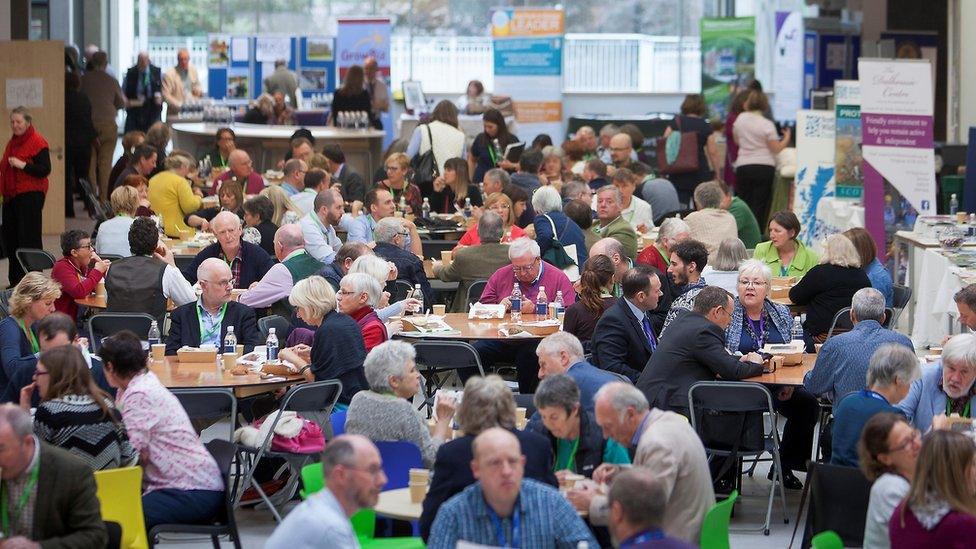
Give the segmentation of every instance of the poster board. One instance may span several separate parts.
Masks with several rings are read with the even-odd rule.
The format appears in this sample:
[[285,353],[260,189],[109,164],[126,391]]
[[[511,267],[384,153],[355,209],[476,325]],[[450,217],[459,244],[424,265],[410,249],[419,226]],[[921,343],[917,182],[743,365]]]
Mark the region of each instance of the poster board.
[[702,62],[701,89],[711,116],[725,117],[730,96],[750,83],[755,78],[755,17],[741,17],[739,18],[702,18],[701,23],[701,46]]
[[844,199],[861,199],[863,191],[863,171],[860,85],[857,80],[835,80],[834,91],[836,126],[835,155],[836,181],[836,197]]
[[817,207],[822,199],[831,197],[835,195],[834,166],[835,136],[835,115],[834,111],[816,110],[799,110],[797,114],[796,138],[797,160],[797,170],[795,182],[794,212],[800,220],[802,228],[798,239],[809,247],[815,247],[828,233],[826,226],[817,216]]

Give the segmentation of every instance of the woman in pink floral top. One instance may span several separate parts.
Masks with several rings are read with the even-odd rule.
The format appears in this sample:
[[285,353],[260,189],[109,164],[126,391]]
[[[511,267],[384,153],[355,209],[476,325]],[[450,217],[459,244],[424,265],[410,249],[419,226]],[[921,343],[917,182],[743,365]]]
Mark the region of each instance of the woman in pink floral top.
[[197,436],[186,413],[175,396],[146,368],[147,356],[138,337],[129,331],[123,331],[105,340],[99,353],[103,361],[106,378],[110,385],[118,389],[116,401],[132,445],[139,453],[144,472],[143,508],[147,530],[158,524],[176,523],[189,524],[210,522],[224,501],[224,485],[216,462]]

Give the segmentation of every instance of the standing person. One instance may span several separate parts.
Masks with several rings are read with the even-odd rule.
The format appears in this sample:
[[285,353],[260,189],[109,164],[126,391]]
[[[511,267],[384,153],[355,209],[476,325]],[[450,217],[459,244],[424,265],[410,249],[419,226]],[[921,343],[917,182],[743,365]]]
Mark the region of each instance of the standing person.
[[80,91],[80,77],[75,73],[65,73],[65,182],[64,191],[65,217],[74,218],[74,193],[80,186],[78,179],[88,178],[91,159],[91,147],[97,136],[92,120],[92,106],[87,96]]
[[24,107],[17,107],[12,110],[9,118],[12,135],[0,160],[0,186],[3,196],[1,235],[4,250],[8,258],[8,280],[10,287],[14,286],[23,278],[25,273],[14,255],[17,248],[44,248],[41,237],[42,211],[49,183],[47,178],[51,171],[51,164],[48,141],[33,127],[31,115]]
[[760,223],[765,223],[768,218],[775,175],[776,155],[789,146],[791,139],[791,131],[788,127],[783,129],[783,138],[778,138],[775,124],[762,114],[770,109],[768,99],[762,91],[751,90],[743,108],[744,112],[736,118],[733,128],[733,138],[738,147],[738,155],[735,163],[736,183],[736,192],[750,207]]
[[97,136],[93,144],[88,178],[98,190],[100,198],[104,200],[109,194],[110,175],[112,168],[112,158],[118,138],[118,127],[116,121],[117,112],[125,106],[125,99],[117,79],[106,71],[108,64],[107,54],[103,51],[96,51],[90,59],[91,68],[81,78],[81,92],[86,95],[91,103],[92,111],[92,120]]
[[[68,230],[61,234],[60,243],[63,257],[55,262],[51,274],[51,278],[61,285],[61,295],[55,302],[55,309],[77,320],[78,314],[78,306],[74,300],[89,296],[103,278],[110,265],[110,261],[103,260],[95,253],[93,243],[87,232],[80,230]],[[94,259],[94,268],[88,268]]]
[[459,129],[458,114],[457,109],[453,103],[447,100],[442,100],[435,107],[431,115],[431,121],[426,124],[417,126],[413,132],[406,153],[411,159],[432,150],[436,161],[439,173],[444,175],[445,163],[448,159],[458,157],[463,159],[465,155],[465,134]]
[[184,48],[177,51],[177,65],[167,70],[162,80],[162,96],[167,105],[167,124],[171,123],[177,120],[184,103],[192,99],[200,99],[203,95],[203,90],[195,67],[190,64],[190,52]]
[[482,181],[487,171],[496,168],[501,168],[510,172],[515,171],[519,165],[502,157],[507,145],[519,142],[518,137],[509,132],[504,116],[497,109],[489,108],[482,115],[484,127],[484,131],[475,137],[468,155],[469,170],[473,175],[473,180],[476,184]]
[[365,75],[362,65],[352,65],[347,70],[342,86],[335,92],[328,121],[329,125],[336,126],[338,114],[342,112],[364,112],[369,113],[369,124],[375,128],[380,129],[381,127],[378,119],[374,119],[372,113],[371,99],[365,88]]
[[297,92],[299,85],[296,74],[288,68],[286,59],[277,59],[274,63],[274,71],[263,80],[264,88],[264,92],[272,96],[276,93],[280,92],[287,98],[292,108],[297,109],[298,105]]
[[678,193],[680,202],[686,207],[690,204],[696,187],[701,183],[714,178],[708,162],[709,155],[713,155],[716,147],[715,139],[712,135],[711,127],[706,118],[708,111],[704,98],[701,94],[689,94],[684,99],[680,108],[680,114],[670,122],[664,134],[665,139],[674,131],[678,131],[682,133],[694,133],[696,137],[696,146],[697,169],[689,172],[677,174],[671,174],[667,177],[674,185]]
[[730,102],[728,112],[724,122],[723,133],[725,138],[726,148],[725,162],[723,168],[723,180],[732,188],[736,187],[735,169],[734,165],[738,155],[738,146],[734,139],[733,132],[734,124],[737,118],[743,111],[743,106],[749,94],[749,89],[738,91],[733,97]]
[[148,53],[140,52],[135,66],[129,68],[124,78],[122,88],[126,98],[126,119],[124,132],[135,130],[146,132],[153,123],[160,121],[162,106],[162,81],[160,68],[151,64]]
[[370,112],[377,125],[375,127],[378,129],[382,129],[381,115],[390,111],[390,96],[388,88],[383,75],[378,66],[376,59],[371,56],[365,59],[363,66],[365,77],[365,87],[370,99]]

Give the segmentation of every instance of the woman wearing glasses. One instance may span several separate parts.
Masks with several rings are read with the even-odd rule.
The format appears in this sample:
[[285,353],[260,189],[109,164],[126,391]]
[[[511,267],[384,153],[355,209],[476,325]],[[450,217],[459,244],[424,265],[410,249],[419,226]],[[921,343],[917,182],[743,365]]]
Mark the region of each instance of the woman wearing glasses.
[[[66,314],[73,319],[77,319],[78,307],[74,300],[89,296],[103,278],[111,263],[107,260],[103,260],[94,252],[92,240],[87,232],[80,230],[69,230],[61,234],[60,241],[63,257],[55,262],[51,274],[51,278],[61,285],[61,296],[54,302],[55,310]],[[94,267],[89,267],[94,259]]]
[[[726,331],[726,346],[730,352],[745,354],[759,352],[768,344],[780,344],[789,342],[791,337],[792,318],[787,307],[771,301],[768,297],[772,274],[771,269],[760,260],[747,260],[742,263],[739,269],[736,297],[730,323]],[[784,487],[791,489],[799,489],[803,486],[792,471],[806,471],[806,461],[811,452],[813,433],[818,417],[819,407],[815,397],[801,387],[783,386],[774,386],[770,388],[774,396],[774,408],[787,419],[782,439],[781,450]],[[770,468],[770,479],[773,472]]]
[[394,153],[385,160],[385,166],[387,178],[377,183],[377,188],[389,191],[393,197],[394,202],[398,209],[404,202],[408,210],[403,215],[410,213],[416,215],[420,215],[422,204],[422,196],[419,188],[410,182],[407,177],[410,169],[410,159],[405,153]]
[[350,273],[343,277],[340,283],[340,288],[336,294],[336,301],[338,310],[354,319],[360,327],[367,354],[373,348],[389,339],[385,324],[377,315],[374,309],[382,298],[383,289],[376,279],[364,273]]
[[910,491],[921,447],[921,433],[911,426],[902,414],[882,411],[870,418],[864,426],[857,448],[860,459],[860,468],[869,481],[873,481],[865,523],[863,547],[871,549],[890,548],[888,524],[896,507]]

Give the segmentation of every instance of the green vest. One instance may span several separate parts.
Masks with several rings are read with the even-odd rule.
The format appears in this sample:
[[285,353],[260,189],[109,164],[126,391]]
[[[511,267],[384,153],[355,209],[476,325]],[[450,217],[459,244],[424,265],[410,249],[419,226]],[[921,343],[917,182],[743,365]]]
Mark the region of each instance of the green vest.
[[325,265],[304,251],[303,252],[285,260],[283,264],[288,270],[292,277],[293,284],[318,273]]

